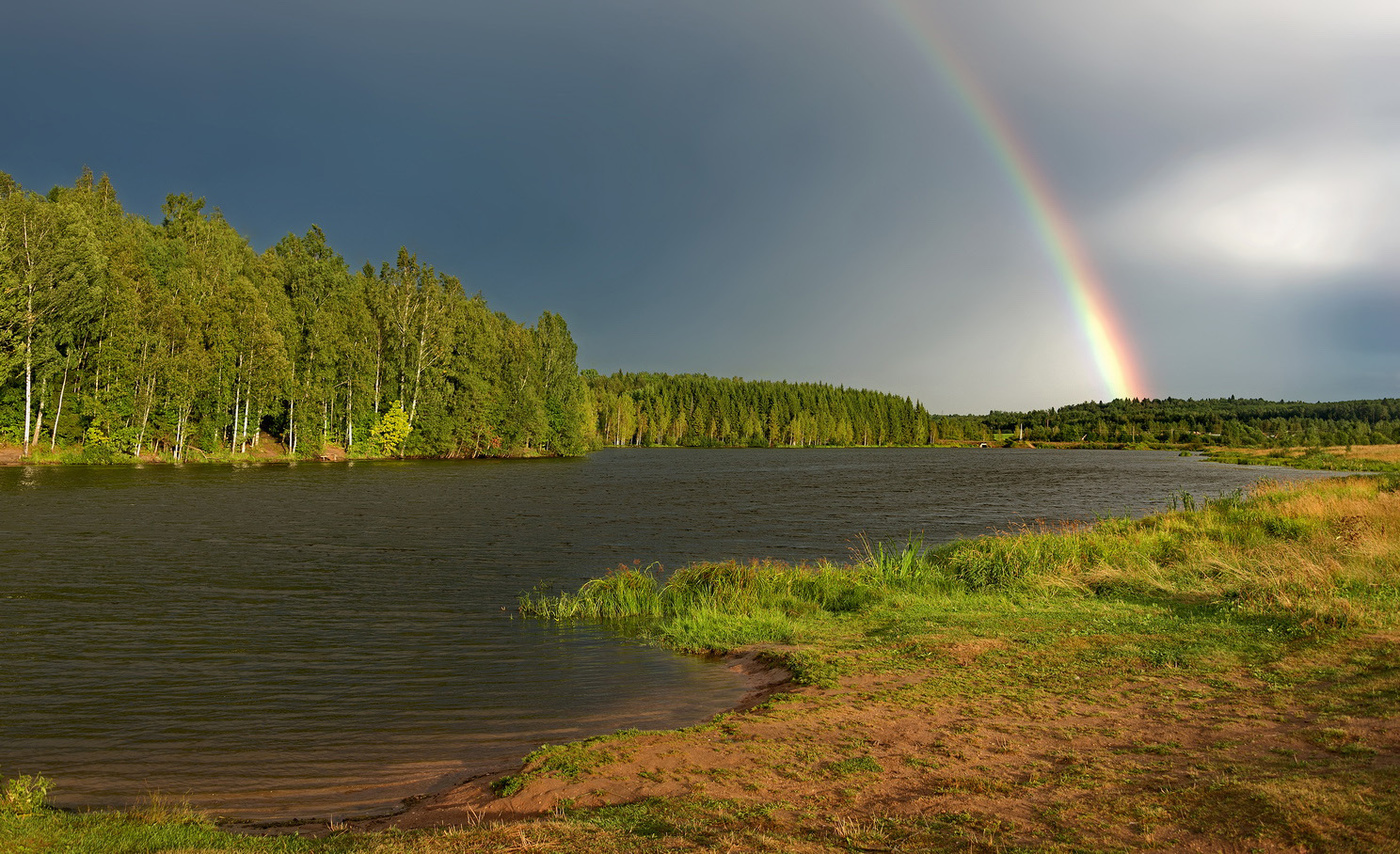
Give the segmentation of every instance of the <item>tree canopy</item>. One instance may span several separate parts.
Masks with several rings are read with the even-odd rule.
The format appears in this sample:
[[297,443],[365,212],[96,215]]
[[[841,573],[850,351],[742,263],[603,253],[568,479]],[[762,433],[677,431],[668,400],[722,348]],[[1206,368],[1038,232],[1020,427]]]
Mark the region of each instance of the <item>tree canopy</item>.
[[984,420],[990,433],[1015,433],[1029,441],[1055,441],[1121,443],[1153,443],[1277,447],[1360,444],[1386,444],[1400,441],[1400,398],[1316,403],[1277,401],[1229,397],[1210,399],[1120,399],[1105,403],[1089,402],[1053,409],[1018,412],[991,412]]
[[583,375],[591,394],[594,418],[593,429],[600,442],[610,445],[749,446],[774,447],[877,445],[923,445],[932,441],[931,418],[923,406],[905,397],[874,391],[848,389],[826,384],[716,378],[697,374],[675,375],[621,372],[605,377],[592,370]]
[[200,452],[246,453],[264,434],[278,438],[294,455],[314,455],[330,444],[354,451],[374,448],[370,432],[395,400],[401,401],[411,429],[401,447],[406,455],[471,456],[527,452],[577,455],[588,448],[586,395],[575,364],[576,349],[563,319],[547,311],[529,328],[489,309],[482,297],[402,248],[393,261],[351,272],[317,225],[258,254],[220,213],[188,195],[169,195],[159,225],[124,212],[108,179],[85,170],[75,184],[39,196],[0,172],[0,441],[35,447],[82,441],[96,430],[121,454],[162,451],[179,460]]

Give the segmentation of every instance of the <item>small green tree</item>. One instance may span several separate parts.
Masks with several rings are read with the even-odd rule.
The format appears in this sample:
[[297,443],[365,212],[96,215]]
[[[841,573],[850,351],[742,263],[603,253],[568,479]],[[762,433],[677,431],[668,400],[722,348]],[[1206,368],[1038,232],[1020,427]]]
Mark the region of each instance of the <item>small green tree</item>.
[[94,464],[109,464],[113,462],[115,447],[111,438],[103,431],[98,423],[94,422],[86,431],[82,453],[82,458],[85,463]]
[[380,449],[380,454],[385,456],[394,455],[402,456],[402,446],[412,431],[412,427],[401,400],[395,400],[388,410],[381,416],[370,432],[371,441]]

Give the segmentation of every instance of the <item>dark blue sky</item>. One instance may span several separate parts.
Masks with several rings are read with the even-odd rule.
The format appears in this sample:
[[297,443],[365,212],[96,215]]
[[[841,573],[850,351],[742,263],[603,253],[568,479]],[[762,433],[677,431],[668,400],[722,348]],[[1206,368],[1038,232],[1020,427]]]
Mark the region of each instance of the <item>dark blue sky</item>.
[[584,367],[832,381],[908,394],[943,412],[1054,405],[1107,396],[1077,323],[1014,191],[909,23],[910,6],[926,6],[1041,165],[1101,270],[1153,395],[1333,399],[1400,395],[1400,243],[1400,94],[1400,16],[1385,4],[1180,0],[1104,7],[1090,0],[1045,4],[884,0],[566,0],[240,3],[52,1],[7,11],[0,71],[6,90],[0,166],[31,190],[71,183],[84,165],[109,174],[128,209],[157,220],[165,193],[203,195],[261,249],[316,222],[353,267],[392,258],[401,244],[525,322],[549,308],[569,320]]

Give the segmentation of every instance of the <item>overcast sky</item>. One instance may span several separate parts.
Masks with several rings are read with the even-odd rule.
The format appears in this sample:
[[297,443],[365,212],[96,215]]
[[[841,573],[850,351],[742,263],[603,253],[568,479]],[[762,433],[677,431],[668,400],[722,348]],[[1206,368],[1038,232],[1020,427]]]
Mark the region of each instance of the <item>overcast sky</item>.
[[1055,406],[1111,396],[1021,198],[935,60],[908,7],[922,6],[1035,159],[1092,257],[1150,396],[1331,400],[1400,395],[1400,3],[1353,0],[963,0],[290,0],[241,2],[48,0],[7,9],[0,72],[5,85],[0,167],[33,191],[73,182],[84,165],[110,176],[128,210],[156,220],[167,192],[206,196],[260,250],[316,222],[353,268],[392,259],[401,244],[525,323],[547,309],[564,315],[579,346],[580,367],[822,381],[908,394],[938,413]]

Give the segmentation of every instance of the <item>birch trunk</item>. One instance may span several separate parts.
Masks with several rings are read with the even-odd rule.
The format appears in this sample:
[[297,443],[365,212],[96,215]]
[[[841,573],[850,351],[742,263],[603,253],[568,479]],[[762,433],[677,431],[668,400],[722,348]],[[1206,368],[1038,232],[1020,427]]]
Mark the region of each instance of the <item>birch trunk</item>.
[[[47,384],[46,378],[40,389],[38,410],[34,428],[34,444],[37,445],[40,436],[42,432],[42,425]],[[32,449],[26,446],[26,454],[32,452]]]
[[66,390],[66,381],[68,377],[69,370],[68,363],[68,355],[65,353],[65,369],[55,413],[52,430],[51,441],[51,452],[56,448],[56,435],[61,414]]
[[232,415],[231,431],[230,454],[236,454],[239,436],[239,422],[240,404],[241,382],[235,381],[235,397]]

